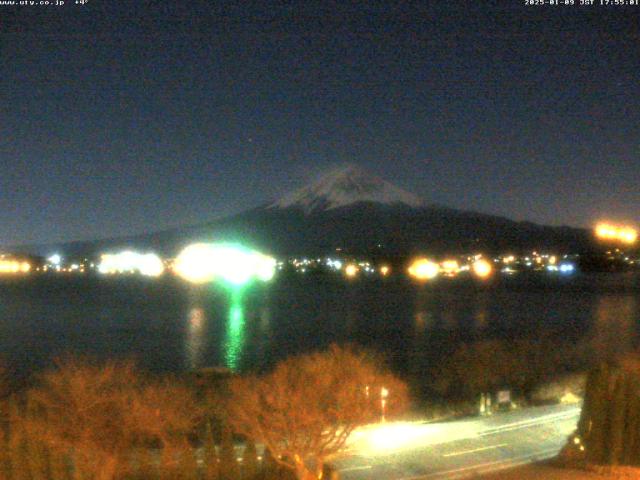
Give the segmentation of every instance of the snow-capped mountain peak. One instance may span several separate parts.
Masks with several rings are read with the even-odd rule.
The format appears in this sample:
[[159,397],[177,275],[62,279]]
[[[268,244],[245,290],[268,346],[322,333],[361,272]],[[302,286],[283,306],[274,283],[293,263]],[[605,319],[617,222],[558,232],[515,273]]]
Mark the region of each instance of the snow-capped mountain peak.
[[396,205],[400,204],[416,208],[425,205],[419,197],[400,188],[376,176],[370,174],[356,165],[347,165],[333,170],[310,184],[286,195],[279,200],[271,204],[268,208],[301,208],[307,213],[333,209],[363,202],[369,202],[387,205]]

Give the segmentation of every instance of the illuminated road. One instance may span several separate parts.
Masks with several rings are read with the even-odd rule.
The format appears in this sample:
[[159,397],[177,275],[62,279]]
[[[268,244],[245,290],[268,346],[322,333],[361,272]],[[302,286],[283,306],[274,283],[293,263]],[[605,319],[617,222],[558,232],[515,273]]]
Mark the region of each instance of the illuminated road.
[[340,478],[344,480],[456,479],[475,476],[555,456],[575,429],[581,407],[574,405],[559,405],[532,408],[497,414],[487,417],[441,423],[419,424],[389,424],[385,426],[371,427],[354,434],[348,454],[343,458],[334,462],[340,471]]

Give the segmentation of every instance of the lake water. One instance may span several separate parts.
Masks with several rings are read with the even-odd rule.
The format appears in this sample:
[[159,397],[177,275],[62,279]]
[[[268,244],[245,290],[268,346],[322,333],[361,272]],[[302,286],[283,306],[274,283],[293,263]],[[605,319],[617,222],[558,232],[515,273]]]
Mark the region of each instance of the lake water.
[[613,348],[626,348],[635,341],[640,323],[638,303],[640,276],[636,274],[577,275],[570,278],[520,274],[510,277],[497,277],[486,283],[444,278],[428,285],[417,285],[401,278],[347,281],[341,278],[312,275],[281,278],[271,283],[233,292],[217,286],[190,286],[171,278],[152,280],[131,278],[39,277],[0,280],[0,356],[17,374],[24,375],[50,365],[53,358],[68,353],[87,354],[101,358],[134,357],[142,367],[155,371],[183,371],[208,366],[224,366],[235,370],[262,369],[289,355],[324,347],[333,342],[350,342],[384,351],[395,369],[416,379],[461,343],[478,338],[540,337],[548,334],[575,340],[595,335]]

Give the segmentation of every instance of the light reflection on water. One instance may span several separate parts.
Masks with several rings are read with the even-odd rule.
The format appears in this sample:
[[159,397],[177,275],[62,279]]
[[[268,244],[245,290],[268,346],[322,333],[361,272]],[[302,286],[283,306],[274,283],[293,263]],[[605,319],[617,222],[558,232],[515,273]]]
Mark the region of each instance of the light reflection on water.
[[27,372],[48,367],[53,358],[69,352],[101,357],[135,357],[142,367],[160,371],[222,366],[239,370],[266,367],[289,355],[325,347],[332,342],[349,342],[379,350],[388,355],[396,368],[423,376],[462,342],[483,338],[539,337],[549,335],[587,341],[603,356],[630,348],[636,342],[640,321],[638,299],[640,275],[626,281],[620,276],[585,276],[571,281],[531,281],[524,278],[510,278],[479,286],[454,282],[423,286],[387,279],[383,282],[344,282],[339,279],[308,278],[284,279],[260,288],[248,288],[241,292],[223,291],[212,288],[188,289],[170,282],[137,282],[133,280],[44,279],[28,283],[0,283],[0,358],[12,367]]
[[202,367],[202,358],[205,345],[205,332],[204,334],[206,320],[205,311],[201,308],[192,308],[189,313],[188,318],[186,341],[186,363],[188,369],[196,369]]
[[240,365],[246,336],[245,327],[245,316],[242,292],[238,290],[231,293],[231,300],[227,320],[225,344],[225,363],[227,368],[236,371]]
[[[238,288],[227,292],[218,298],[216,304],[212,305],[207,295],[191,296],[190,301],[191,305],[186,316],[186,334],[184,338],[185,368],[189,370],[196,370],[204,367],[223,366],[235,371],[241,367],[242,358],[246,345],[246,309],[244,291]],[[259,318],[259,328],[262,332],[264,337],[268,337],[270,329],[269,314],[268,308],[262,308],[262,312]],[[212,348],[212,343],[217,344],[222,348]]]
[[476,298],[475,307],[475,311],[473,317],[473,325],[476,330],[480,331],[485,329],[488,325],[489,320],[488,301],[488,294],[485,292],[481,292]]
[[435,320],[428,301],[429,300],[427,292],[424,288],[417,291],[416,298],[414,319],[415,335],[419,337],[423,335],[426,329],[432,328]]

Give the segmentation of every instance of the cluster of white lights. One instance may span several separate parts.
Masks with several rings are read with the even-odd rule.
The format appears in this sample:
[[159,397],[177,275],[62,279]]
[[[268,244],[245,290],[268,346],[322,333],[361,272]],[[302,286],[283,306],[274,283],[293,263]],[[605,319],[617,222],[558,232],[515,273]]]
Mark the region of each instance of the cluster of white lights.
[[326,266],[337,271],[341,270],[343,266],[343,262],[337,259],[333,260],[335,259],[327,258],[329,259],[326,259]]
[[316,260],[305,258],[299,259],[295,258],[290,261],[296,271],[302,273],[306,273],[308,269],[310,269],[316,266]]
[[220,279],[234,285],[242,285],[255,278],[264,281],[268,281],[274,276],[276,268],[276,259],[258,252],[244,249],[234,245],[197,243],[186,247],[175,260],[174,270],[179,276],[193,283],[205,283]]
[[161,259],[156,254],[150,253],[142,254],[131,251],[125,251],[115,254],[102,254],[101,261],[98,266],[98,272],[105,274],[138,273],[142,275],[156,277],[161,275],[164,271],[164,266]]
[[564,274],[569,274],[574,273],[575,269],[575,265],[571,263],[565,262],[564,262],[559,265],[549,265],[547,266],[547,270],[553,272],[558,272]]
[[[561,271],[560,266],[560,260],[570,258],[566,254],[561,257],[559,255],[550,253],[540,253],[534,251],[529,254],[519,257],[511,254],[498,257],[494,259],[494,263],[503,263],[505,267],[501,268],[501,272],[509,274],[517,273],[519,270],[519,266],[524,266],[529,269],[538,270],[546,270],[550,272],[556,272]],[[570,273],[574,270],[568,271],[566,266],[561,273]]]
[[363,272],[369,274],[375,273],[375,270],[373,266],[368,262],[359,262],[358,265]]
[[53,266],[60,266],[61,264],[62,258],[60,254],[53,254],[55,255],[51,255],[47,260],[48,263]]

